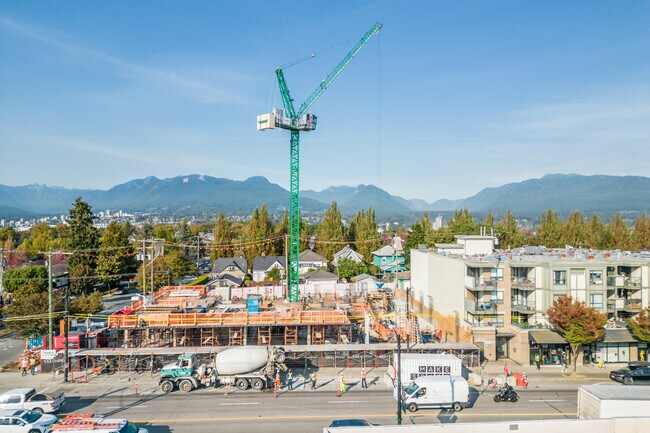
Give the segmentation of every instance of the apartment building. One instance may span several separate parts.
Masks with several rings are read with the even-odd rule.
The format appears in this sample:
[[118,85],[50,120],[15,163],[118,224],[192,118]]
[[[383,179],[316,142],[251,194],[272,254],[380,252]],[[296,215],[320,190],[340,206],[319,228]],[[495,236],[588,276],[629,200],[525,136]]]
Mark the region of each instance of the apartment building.
[[633,339],[624,325],[624,320],[635,315],[649,304],[650,255],[616,251],[593,251],[571,249],[547,249],[543,247],[527,247],[510,251],[495,250],[495,238],[491,236],[456,236],[456,244],[439,244],[428,250],[411,250],[411,294],[414,308],[421,314],[432,311],[457,318],[459,326],[470,327],[472,341],[481,347],[486,358],[492,360],[503,356],[528,365],[537,353],[545,364],[558,363],[562,352],[569,352],[568,343],[550,328],[544,314],[558,296],[570,296],[609,316],[608,328],[604,340],[591,347],[585,347],[585,356],[578,362],[595,362],[600,356],[607,362],[625,362],[638,359],[641,351],[647,354],[647,347]]

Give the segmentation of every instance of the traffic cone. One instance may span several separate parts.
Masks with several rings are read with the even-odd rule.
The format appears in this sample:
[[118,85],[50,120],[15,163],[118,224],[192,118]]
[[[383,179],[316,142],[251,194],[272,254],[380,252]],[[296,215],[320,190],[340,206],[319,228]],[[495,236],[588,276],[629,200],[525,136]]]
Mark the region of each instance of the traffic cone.
[[341,397],[341,389],[340,384],[337,388],[337,397]]
[[139,394],[139,390],[138,381],[136,378],[134,387],[135,395],[137,395]]
[[223,395],[228,396],[229,385],[227,382],[225,385],[225,394]]

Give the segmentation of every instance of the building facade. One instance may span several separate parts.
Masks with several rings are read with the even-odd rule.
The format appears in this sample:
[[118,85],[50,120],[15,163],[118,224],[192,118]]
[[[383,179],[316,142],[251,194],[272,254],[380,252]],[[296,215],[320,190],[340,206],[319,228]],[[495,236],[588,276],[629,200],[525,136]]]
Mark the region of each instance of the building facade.
[[568,343],[551,329],[544,314],[558,297],[569,296],[609,316],[608,331],[603,341],[591,347],[586,347],[583,362],[595,362],[601,357],[607,362],[625,362],[638,359],[641,350],[648,350],[645,346],[636,342],[625,327],[625,319],[632,317],[649,304],[650,257],[637,253],[614,251],[592,251],[571,249],[548,249],[541,247],[528,247],[510,251],[494,250],[494,238],[490,236],[458,236],[456,244],[438,245],[435,249],[411,251],[411,292],[414,307],[457,317],[460,323],[470,328],[472,341],[481,347],[487,359],[510,358],[520,363],[530,363],[538,354],[544,363],[559,363],[562,353],[568,351]]

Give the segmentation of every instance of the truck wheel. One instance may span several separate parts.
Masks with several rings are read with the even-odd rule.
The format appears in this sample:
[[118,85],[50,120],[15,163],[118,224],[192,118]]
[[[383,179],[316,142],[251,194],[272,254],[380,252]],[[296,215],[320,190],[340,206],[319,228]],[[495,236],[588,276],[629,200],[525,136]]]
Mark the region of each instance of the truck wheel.
[[286,359],[286,356],[284,352],[278,352],[276,356],[276,361],[279,363],[284,363]]
[[623,381],[623,384],[626,385],[632,385],[633,383],[633,379],[630,377],[625,377]]
[[44,412],[42,408],[36,408],[32,409],[34,412],[38,412],[39,414],[43,414]]
[[251,380],[251,386],[253,389],[258,391],[263,389],[264,387],[264,382],[262,379],[258,378],[255,378]]
[[174,385],[171,381],[167,380],[164,381],[160,383],[160,388],[164,393],[168,393],[172,391],[174,387]]
[[193,385],[191,381],[189,380],[182,380],[179,384],[179,389],[184,392],[189,392],[193,389]]
[[29,433],[42,433],[38,430],[29,430]]
[[453,411],[455,412],[459,412],[463,410],[463,406],[458,402],[455,402],[452,407]]
[[248,389],[249,385],[249,383],[247,379],[243,378],[238,378],[240,379],[237,379],[235,384],[238,389],[244,391]]
[[407,405],[407,409],[411,412],[416,412],[418,409],[418,407],[416,403],[412,402]]
[[498,402],[497,403],[501,402],[501,397],[499,395],[495,395],[494,398],[494,402]]

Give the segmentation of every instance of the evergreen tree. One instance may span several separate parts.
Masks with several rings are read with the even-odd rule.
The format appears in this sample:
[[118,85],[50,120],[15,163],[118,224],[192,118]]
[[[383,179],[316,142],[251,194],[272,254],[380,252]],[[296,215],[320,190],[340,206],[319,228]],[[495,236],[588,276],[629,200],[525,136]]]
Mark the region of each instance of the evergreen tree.
[[650,248],[650,219],[648,219],[645,212],[636,220],[634,230],[632,234],[633,245],[633,249],[636,250],[646,249]]
[[562,223],[562,243],[576,247],[584,247],[590,245],[590,239],[588,226],[584,217],[581,212],[577,211],[571,213],[567,219]]
[[277,255],[285,255],[285,243],[288,242],[289,228],[289,218],[288,211],[286,208],[282,219],[274,228],[274,236],[281,236],[278,240],[274,242],[274,247]]
[[210,258],[214,260],[220,257],[232,257],[234,251],[230,245],[233,241],[230,223],[224,216],[222,212],[220,212],[216,223],[213,229],[213,237],[214,239],[212,245],[216,247],[211,250]]
[[112,221],[104,231],[100,239],[101,250],[97,262],[97,267],[96,272],[99,280],[114,287],[118,284],[124,274],[128,273],[136,268],[135,262],[132,254],[133,252],[125,226]]
[[499,224],[497,225],[497,229],[500,247],[505,249],[522,247],[525,242],[525,235],[518,226],[516,220],[510,211],[511,210],[507,210]]
[[535,241],[538,245],[542,245],[548,248],[556,248],[563,247],[562,240],[562,232],[561,221],[558,214],[549,209],[541,215],[541,224],[537,227]]
[[259,219],[259,212],[258,208],[255,208],[247,225],[244,231],[245,235],[245,242],[248,243],[243,250],[248,263],[253,263],[254,258],[260,255],[263,251],[260,245],[251,243],[260,241],[262,237]]
[[326,212],[324,217],[318,228],[317,235],[318,242],[317,247],[318,253],[325,257],[331,261],[335,252],[341,248],[341,244],[336,244],[322,243],[325,242],[343,242],[346,240],[345,235],[345,231],[339,210],[336,202],[333,202],[331,206]]
[[[355,248],[357,252],[363,256],[364,260],[369,261],[372,257],[372,252],[379,248],[380,242],[378,235],[374,209],[370,208],[367,212],[363,210],[357,213],[355,219]],[[337,248],[335,252],[339,250],[341,248]]]
[[630,229],[623,220],[622,216],[620,212],[615,215],[610,222],[609,227],[613,237],[614,241],[614,247],[624,250],[630,249],[631,243]]
[[75,252],[69,257],[68,264],[68,268],[70,276],[70,283],[71,291],[76,294],[87,293],[94,283],[93,279],[95,266],[94,252],[82,251],[97,249],[99,245],[99,236],[97,230],[93,225],[95,217],[92,212],[91,206],[80,197],[76,199],[73,207],[69,210],[66,248]]
[[467,235],[474,234],[478,234],[479,230],[477,225],[474,223],[473,216],[466,208],[461,210],[457,210],[452,218],[449,220],[448,225],[453,234]]
[[589,246],[594,249],[609,249],[613,247],[613,237],[609,228],[598,216],[597,214],[593,214],[588,224],[589,242]]
[[[268,239],[272,236],[273,230],[273,225],[269,215],[265,204],[262,204],[260,209],[258,222],[259,224],[259,236],[263,239]],[[261,244],[261,249],[267,255],[276,255],[275,245],[272,242],[267,244]]]
[[493,227],[494,225],[494,217],[492,213],[490,212],[488,212],[483,222],[483,226],[488,227]]

